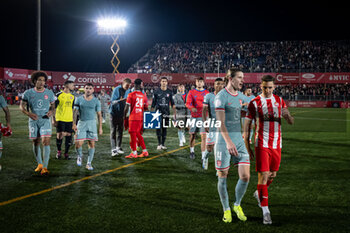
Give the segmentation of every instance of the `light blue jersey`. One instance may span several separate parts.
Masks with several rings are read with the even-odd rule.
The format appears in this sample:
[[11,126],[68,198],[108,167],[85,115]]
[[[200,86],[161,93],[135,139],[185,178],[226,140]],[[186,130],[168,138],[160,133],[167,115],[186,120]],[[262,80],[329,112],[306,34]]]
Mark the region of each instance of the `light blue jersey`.
[[45,88],[44,90],[40,92],[35,89],[36,88],[32,88],[24,92],[23,98],[22,100],[27,102],[30,110],[40,118],[41,118],[46,115],[49,110],[50,106],[50,104],[55,102],[55,97],[53,92],[52,91]]
[[[226,88],[225,88],[218,93],[215,98],[215,110],[218,111],[224,111],[225,113],[225,125],[231,139],[235,138],[239,138],[242,139],[241,130],[241,125],[240,121],[241,115],[242,104],[244,100],[244,96],[243,94],[239,92],[238,94],[234,95],[232,93],[228,92]],[[225,142],[220,132],[218,136],[217,141],[219,143],[225,143]]]
[[7,107],[7,104],[3,96],[1,94],[0,97],[0,108],[4,108]]
[[234,165],[250,165],[249,156],[247,151],[242,137],[241,130],[241,121],[240,123],[242,105],[244,100],[244,96],[240,91],[235,95],[231,93],[225,88],[216,95],[215,100],[215,111],[225,111],[225,121],[224,123],[227,129],[229,136],[236,147],[238,152],[238,156],[231,156],[226,147],[226,143],[219,129],[218,130],[214,149],[215,161],[215,165],[217,170],[224,170],[229,169],[231,161],[231,157]]
[[[249,104],[251,100],[255,98],[255,96],[253,95],[248,96],[244,95],[244,103],[248,103]],[[243,105],[242,110],[246,112],[248,111],[248,105],[244,106]]]
[[99,100],[95,97],[88,101],[83,97],[85,96],[81,96],[76,99],[74,104],[74,108],[79,110],[80,120],[83,121],[95,120],[96,114],[96,112],[100,112],[101,110],[101,104]]
[[204,98],[203,105],[207,105],[208,107],[209,113],[210,113],[209,117],[213,119],[216,119],[215,107],[214,103],[215,97],[216,96],[213,92],[211,93],[206,94]]

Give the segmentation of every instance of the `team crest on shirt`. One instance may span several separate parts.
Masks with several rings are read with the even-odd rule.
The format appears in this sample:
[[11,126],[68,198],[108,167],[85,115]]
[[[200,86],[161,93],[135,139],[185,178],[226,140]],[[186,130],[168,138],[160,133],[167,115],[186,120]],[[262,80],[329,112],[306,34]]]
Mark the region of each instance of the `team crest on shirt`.
[[279,107],[279,103],[275,102],[274,105],[277,107]]
[[70,99],[73,99],[72,95],[71,97],[70,95]]
[[217,165],[219,168],[222,164],[221,160],[217,160]]
[[48,99],[48,95],[44,95],[44,98],[47,99]]
[[167,97],[169,97],[169,94],[167,94]]

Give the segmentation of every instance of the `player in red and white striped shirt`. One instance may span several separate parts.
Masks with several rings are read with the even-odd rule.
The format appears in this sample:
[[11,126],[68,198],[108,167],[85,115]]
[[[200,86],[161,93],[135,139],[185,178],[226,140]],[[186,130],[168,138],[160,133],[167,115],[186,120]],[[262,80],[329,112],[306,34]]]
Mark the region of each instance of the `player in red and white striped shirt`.
[[281,158],[282,139],[281,126],[281,121],[282,117],[290,124],[294,124],[294,119],[291,115],[283,99],[278,96],[273,94],[275,87],[274,82],[275,78],[270,75],[266,75],[262,77],[261,89],[262,87],[262,94],[253,99],[248,106],[248,111],[244,127],[244,138],[246,146],[251,158],[254,158],[254,154],[250,147],[249,140],[252,120],[256,120],[257,126],[256,128],[257,136],[255,140],[256,166],[256,170],[258,173],[258,180],[257,191],[255,191],[254,196],[257,200],[263,211],[263,224],[272,224],[270,213],[268,206],[268,188],[279,169]]

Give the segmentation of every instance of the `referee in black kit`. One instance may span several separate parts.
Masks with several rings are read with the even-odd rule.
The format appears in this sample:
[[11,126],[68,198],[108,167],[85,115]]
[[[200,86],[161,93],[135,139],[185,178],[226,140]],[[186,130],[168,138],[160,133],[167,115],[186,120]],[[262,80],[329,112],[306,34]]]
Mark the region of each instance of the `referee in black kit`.
[[169,117],[170,113],[169,102],[173,109],[173,114],[176,115],[176,110],[175,105],[173,99],[173,95],[172,91],[168,89],[168,81],[166,77],[161,77],[160,82],[160,88],[159,88],[154,92],[153,97],[151,108],[151,111],[155,111],[159,110],[159,111],[162,115],[162,117],[161,128],[156,130],[158,142],[157,150],[166,150],[165,143],[167,133],[167,129],[164,125],[168,127],[169,125]]

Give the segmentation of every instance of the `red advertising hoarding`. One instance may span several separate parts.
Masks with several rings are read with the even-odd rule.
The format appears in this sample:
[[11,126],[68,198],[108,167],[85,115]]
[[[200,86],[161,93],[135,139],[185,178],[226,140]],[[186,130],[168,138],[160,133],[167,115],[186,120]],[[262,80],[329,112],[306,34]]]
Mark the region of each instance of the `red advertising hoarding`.
[[4,68],[3,73],[4,71],[4,79],[11,80],[28,80],[30,75],[29,70],[25,69],[8,68]]

